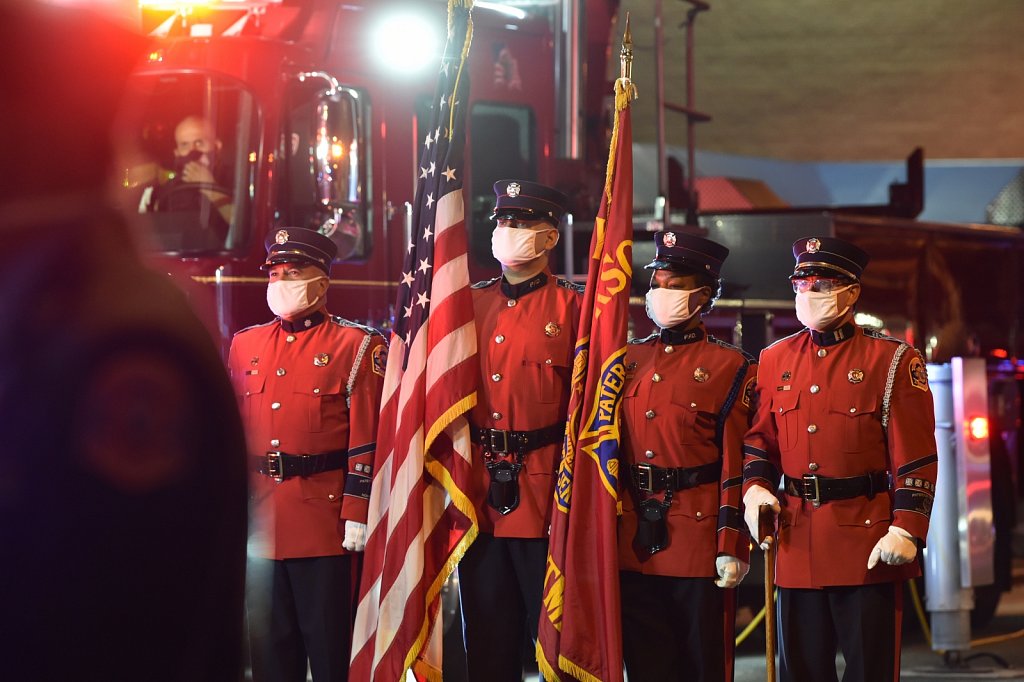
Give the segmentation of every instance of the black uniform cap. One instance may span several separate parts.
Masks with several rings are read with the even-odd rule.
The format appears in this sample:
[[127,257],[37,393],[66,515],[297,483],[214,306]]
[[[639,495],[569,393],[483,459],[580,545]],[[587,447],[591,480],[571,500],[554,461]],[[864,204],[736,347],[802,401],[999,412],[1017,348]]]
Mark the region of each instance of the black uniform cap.
[[299,263],[315,265],[329,275],[331,264],[337,253],[337,246],[331,239],[315,230],[289,227],[272,231],[266,238],[267,258],[262,270],[279,263]]
[[493,185],[496,196],[496,204],[491,219],[506,216],[530,220],[549,220],[557,226],[566,212],[568,197],[558,190],[538,183],[522,180],[500,180]]
[[728,248],[711,240],[690,234],[668,231],[655,232],[656,257],[652,262],[645,266],[645,269],[655,269],[679,272],[705,272],[716,278],[720,277],[721,268],[729,253]]
[[858,281],[869,261],[869,255],[864,251],[850,242],[834,237],[804,237],[793,243],[793,253],[796,261],[792,278],[806,277],[813,275],[834,277],[839,276]]

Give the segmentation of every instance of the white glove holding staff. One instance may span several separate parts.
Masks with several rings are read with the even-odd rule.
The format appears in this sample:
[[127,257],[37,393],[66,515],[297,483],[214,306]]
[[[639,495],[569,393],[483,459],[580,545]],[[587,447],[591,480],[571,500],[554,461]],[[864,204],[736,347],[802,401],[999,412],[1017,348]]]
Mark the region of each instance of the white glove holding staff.
[[764,504],[771,506],[772,510],[777,514],[782,510],[777,498],[765,488],[757,485],[752,485],[743,496],[744,510],[744,519],[752,538],[765,550],[771,542],[771,537],[766,538],[763,544],[758,536],[758,525],[759,507]]
[[904,529],[891,525],[886,535],[877,542],[870,554],[867,564],[869,570],[875,567],[881,559],[883,563],[896,566],[908,563],[917,556],[917,547],[912,535]]

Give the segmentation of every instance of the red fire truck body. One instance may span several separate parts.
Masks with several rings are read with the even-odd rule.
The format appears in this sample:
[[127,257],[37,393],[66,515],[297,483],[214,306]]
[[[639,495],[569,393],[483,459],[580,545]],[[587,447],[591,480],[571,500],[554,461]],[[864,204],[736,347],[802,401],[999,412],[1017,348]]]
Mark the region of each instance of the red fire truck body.
[[[360,3],[314,0],[287,3],[248,0],[217,9],[180,5],[144,5],[144,26],[154,37],[153,49],[135,77],[126,104],[125,128],[133,152],[125,164],[124,199],[126,209],[146,214],[155,261],[189,286],[199,307],[215,313],[218,336],[226,343],[237,329],[269,319],[265,301],[264,238],[274,230],[293,226],[318,228],[339,243],[339,257],[331,271],[330,311],[380,328],[389,326],[405,249],[420,154],[424,147],[445,24],[445,3],[401,3],[388,0]],[[490,252],[492,183],[507,176],[558,184],[576,197],[587,196],[586,161],[557,158],[561,125],[556,120],[556,37],[550,17],[480,2],[473,12],[474,32],[469,62],[468,138],[465,186],[471,277],[482,280],[498,273]],[[215,181],[194,188],[179,178],[184,160],[173,153],[185,119],[207,123],[215,140],[212,167]],[[596,16],[599,37],[585,58],[603,85],[604,48],[618,2],[605,0]],[[433,51],[400,68],[401,55],[389,64],[388,51],[426,41],[434,34]]]

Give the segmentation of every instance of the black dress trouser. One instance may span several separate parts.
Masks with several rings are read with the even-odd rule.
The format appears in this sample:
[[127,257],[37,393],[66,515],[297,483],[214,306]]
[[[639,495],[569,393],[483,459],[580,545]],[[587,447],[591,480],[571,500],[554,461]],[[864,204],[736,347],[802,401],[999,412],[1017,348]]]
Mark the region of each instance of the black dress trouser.
[[882,682],[899,679],[899,658],[902,609],[902,583],[888,582],[861,586],[844,586],[815,589],[778,588],[778,621],[779,677],[782,682],[833,682],[837,681],[836,664],[837,648],[842,651],[846,665],[842,682]]
[[646,681],[719,682],[731,678],[732,659],[726,659],[725,636],[725,591],[715,585],[713,578],[687,578],[641,574],[623,570],[620,574],[623,650],[626,670],[630,680]]
[[459,580],[469,680],[493,682],[521,682],[523,673],[524,643],[528,640],[536,642],[541,608],[548,544],[547,538],[506,538],[480,533],[459,564]]
[[307,661],[314,682],[347,682],[352,631],[352,556],[329,556],[280,560],[250,559],[247,580],[247,609],[254,682],[305,682],[307,678]]

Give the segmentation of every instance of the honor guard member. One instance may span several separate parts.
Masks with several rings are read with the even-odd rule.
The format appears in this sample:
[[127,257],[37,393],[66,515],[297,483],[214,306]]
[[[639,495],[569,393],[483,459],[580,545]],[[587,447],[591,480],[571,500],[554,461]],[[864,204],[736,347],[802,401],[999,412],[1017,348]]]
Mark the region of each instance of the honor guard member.
[[868,255],[853,244],[830,237],[807,237],[793,244],[796,263],[792,279],[797,317],[807,328],[766,348],[760,356],[757,412],[744,446],[744,498],[746,523],[756,538],[759,505],[770,505],[778,514],[776,575],[779,605],[780,676],[782,680],[836,680],[835,655],[838,644],[847,662],[843,680],[869,682],[899,678],[899,644],[903,581],[921,574],[915,559],[927,533],[937,467],[933,406],[924,363],[917,351],[903,342],[854,324],[854,312]]
[[269,275],[267,302],[277,319],[236,333],[230,351],[229,364],[245,423],[254,473],[251,484],[254,533],[250,541],[251,568],[248,594],[254,682],[301,682],[306,679],[307,661],[316,682],[346,680],[349,662],[355,569],[352,553],[362,551],[386,351],[382,334],[330,314],[325,309],[330,267],[337,250],[331,239],[311,229],[285,228],[269,234],[265,267]]
[[720,681],[732,678],[733,601],[721,588],[734,588],[748,572],[749,547],[740,512],[743,437],[750,424],[751,400],[756,379],[754,358],[707,333],[700,317],[710,311],[721,290],[720,271],[729,249],[699,236],[671,232],[655,233],[656,257],[646,268],[654,270],[646,300],[647,314],[659,329],[646,339],[630,341],[625,360],[626,372],[622,407],[624,490],[618,538],[624,659],[630,679]]
[[492,236],[492,254],[501,264],[503,276],[472,286],[481,370],[479,400],[471,415],[474,476],[474,496],[481,532],[459,565],[469,680],[521,680],[524,642],[528,636],[536,640],[541,604],[555,476],[566,422],[573,355],[583,288],[551,275],[548,255],[559,239],[558,226],[565,211],[566,197],[560,191],[521,179],[495,182],[496,204],[492,217],[498,221]]

